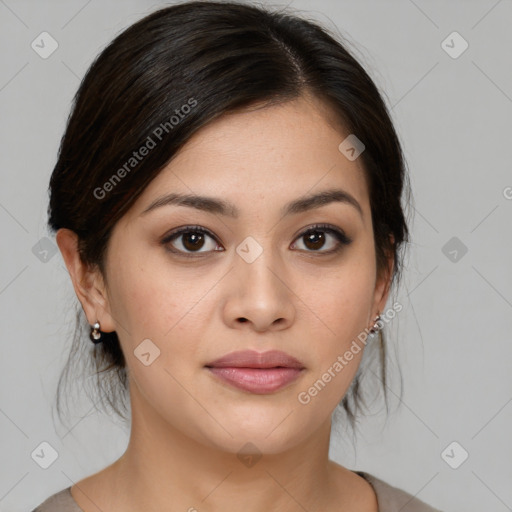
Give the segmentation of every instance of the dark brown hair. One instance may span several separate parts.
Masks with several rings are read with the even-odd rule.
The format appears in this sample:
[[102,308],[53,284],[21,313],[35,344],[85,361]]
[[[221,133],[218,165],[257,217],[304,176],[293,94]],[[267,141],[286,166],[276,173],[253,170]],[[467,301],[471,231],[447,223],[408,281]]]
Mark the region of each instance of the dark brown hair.
[[[241,3],[192,1],[160,9],[127,28],[102,51],[89,68],[76,94],[50,182],[49,227],[54,231],[66,227],[78,234],[80,255],[85,264],[98,268],[106,279],[104,261],[112,228],[143,191],[194,133],[216,118],[257,104],[272,105],[295,99],[306,93],[323,100],[348,133],[355,134],[365,145],[361,158],[369,189],[378,273],[385,271],[387,255],[394,255],[393,282],[397,282],[401,274],[403,244],[408,241],[408,231],[401,200],[408,177],[399,140],[382,97],[369,75],[341,43],[342,38],[316,23],[289,13]],[[77,303],[75,336],[68,362],[58,383],[57,406],[60,415],[60,391],[64,376],[69,378],[70,366],[79,346],[87,346],[100,390],[100,400],[105,399],[125,420],[127,381],[125,361],[116,332],[104,334],[104,342],[94,348],[83,330],[90,329],[85,316]],[[353,427],[361,397],[359,372],[341,403]],[[126,165],[136,149],[142,147],[156,132],[160,136],[157,144],[139,161]],[[383,388],[386,396],[385,342],[381,330],[380,357]]]

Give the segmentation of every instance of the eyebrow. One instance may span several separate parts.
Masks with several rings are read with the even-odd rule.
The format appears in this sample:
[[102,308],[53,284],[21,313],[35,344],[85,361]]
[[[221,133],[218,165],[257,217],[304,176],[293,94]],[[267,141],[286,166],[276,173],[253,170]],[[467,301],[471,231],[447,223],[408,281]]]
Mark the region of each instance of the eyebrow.
[[[156,199],[141,213],[141,216],[160,207],[171,205],[191,207],[209,213],[238,218],[240,213],[239,209],[233,204],[227,201],[217,198],[192,194],[187,194],[171,193]],[[362,208],[357,200],[349,193],[341,189],[329,189],[316,194],[307,196],[290,202],[283,207],[280,212],[282,217],[292,214],[296,214],[311,210],[335,202],[343,203],[354,207],[363,218],[363,213]]]

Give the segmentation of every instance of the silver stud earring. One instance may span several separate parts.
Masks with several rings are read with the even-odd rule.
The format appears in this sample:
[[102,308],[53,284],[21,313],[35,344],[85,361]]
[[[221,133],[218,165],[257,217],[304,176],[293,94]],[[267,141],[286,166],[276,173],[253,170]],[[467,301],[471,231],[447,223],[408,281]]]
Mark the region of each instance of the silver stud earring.
[[382,327],[379,323],[379,322],[381,319],[380,314],[379,314],[375,317],[374,322],[374,324],[370,330],[369,332],[373,335],[374,334],[378,332]]
[[95,344],[102,342],[102,333],[100,330],[100,324],[101,323],[97,322],[91,327],[90,337],[91,341]]

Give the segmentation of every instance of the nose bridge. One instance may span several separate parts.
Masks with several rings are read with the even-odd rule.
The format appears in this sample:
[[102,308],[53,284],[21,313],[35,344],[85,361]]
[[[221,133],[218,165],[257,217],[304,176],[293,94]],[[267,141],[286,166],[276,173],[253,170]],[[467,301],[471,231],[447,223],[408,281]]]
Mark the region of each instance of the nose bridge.
[[261,238],[257,241],[253,236],[248,236],[237,246],[236,251],[237,254],[235,262],[236,271],[240,273],[240,282],[252,286],[257,285],[265,289],[269,288],[274,288],[273,292],[277,292],[282,285],[276,274],[281,267],[279,255],[271,246],[271,237]]
[[233,271],[235,272],[234,287],[225,312],[228,315],[226,319],[229,323],[248,320],[256,330],[262,331],[275,324],[282,328],[293,320],[294,309],[288,288],[285,284],[285,274],[278,251],[271,247],[271,237],[263,237],[261,243],[252,237],[247,237],[236,248]]

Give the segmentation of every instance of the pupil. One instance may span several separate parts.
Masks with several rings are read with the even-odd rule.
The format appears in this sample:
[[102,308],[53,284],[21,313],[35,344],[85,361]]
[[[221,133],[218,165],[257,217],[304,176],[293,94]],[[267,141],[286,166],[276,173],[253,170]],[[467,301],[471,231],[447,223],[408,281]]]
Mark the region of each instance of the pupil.
[[185,236],[185,240],[184,245],[187,249],[188,250],[193,250],[199,248],[201,248],[201,243],[203,240],[203,235],[201,234],[192,233],[187,236]]
[[311,248],[317,249],[321,248],[323,246],[324,240],[324,234],[320,232],[316,231],[314,231],[307,235],[307,242],[311,242],[313,243],[313,247]]

